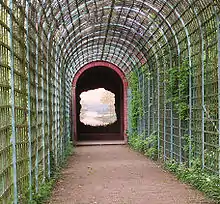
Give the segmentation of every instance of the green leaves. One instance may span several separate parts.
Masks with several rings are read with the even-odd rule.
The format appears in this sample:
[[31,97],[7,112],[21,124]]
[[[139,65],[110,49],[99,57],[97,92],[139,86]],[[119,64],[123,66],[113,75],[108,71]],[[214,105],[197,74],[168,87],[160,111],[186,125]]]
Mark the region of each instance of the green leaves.
[[154,131],[149,137],[144,138],[144,134],[140,135],[139,135],[136,133],[129,135],[129,144],[133,149],[142,153],[150,158],[154,160],[156,160],[158,156],[158,141],[157,134],[156,136]]
[[189,89],[189,69],[188,62],[183,62],[181,67],[173,67],[169,69],[166,73],[167,80],[166,81],[166,93],[167,101],[168,103],[172,102],[174,105],[174,107],[182,120],[184,120],[188,119],[189,109],[188,101]]
[[[66,164],[68,157],[73,154],[74,150],[73,148],[73,144],[69,141],[66,146],[64,153],[64,157],[62,161],[63,162],[58,165],[60,166],[56,166],[55,163],[53,156],[52,157],[53,153],[51,151],[50,165],[51,163],[51,177],[50,179],[46,179],[45,183],[41,185],[40,189],[39,189],[38,193],[34,194],[33,197],[32,201],[30,201],[27,203],[34,204],[39,204],[46,203],[49,199],[51,195],[53,188],[60,176],[60,172],[63,166],[64,168]],[[28,193],[27,195],[27,200],[28,198]],[[33,188],[34,190],[34,185]]]
[[[138,77],[136,72],[131,72],[129,79],[129,83],[131,90],[132,97],[131,106],[131,112],[130,119],[133,132],[129,137],[129,145],[135,150],[141,152],[152,159],[157,159],[158,155],[157,136],[154,131],[149,137],[145,137],[144,133],[140,135],[136,132],[138,132],[138,119],[143,116],[143,112],[142,95],[140,89],[139,91],[139,86]],[[151,73],[144,69],[146,68],[142,66],[144,77],[149,80],[151,77]],[[149,106],[153,104],[148,104]]]
[[43,184],[42,185],[38,193],[33,196],[33,201],[30,203],[34,204],[37,203],[35,204],[40,204],[41,202],[41,204],[45,202],[50,198],[54,185],[56,181],[56,179],[52,178],[54,179],[52,179],[49,181]]
[[139,89],[138,83],[138,77],[136,73],[135,72],[131,72],[129,79],[129,83],[131,90],[132,95],[131,106],[131,125],[133,130],[136,131],[137,131],[138,123],[138,118],[141,116],[143,116],[143,108],[142,99],[142,95]]
[[220,180],[218,176],[217,175],[213,175],[201,169],[201,163],[200,159],[196,159],[192,161],[192,167],[188,168],[186,164],[180,164],[173,160],[170,160],[165,163],[165,168],[173,173],[182,181],[190,184],[206,194],[209,198],[213,199],[219,203],[220,203]]

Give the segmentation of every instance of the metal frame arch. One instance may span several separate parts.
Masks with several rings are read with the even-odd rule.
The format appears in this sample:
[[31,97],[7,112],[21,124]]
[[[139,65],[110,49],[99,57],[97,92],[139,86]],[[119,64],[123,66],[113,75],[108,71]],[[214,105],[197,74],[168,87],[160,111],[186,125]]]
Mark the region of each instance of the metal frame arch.
[[[82,67],[82,65],[78,65],[80,64],[80,61],[79,59],[78,64],[76,64],[75,67]],[[87,65],[88,62],[84,62],[84,60],[81,61],[84,65],[86,63]],[[91,61],[95,61],[98,59],[96,58],[93,60]],[[126,66],[126,67],[130,67],[128,65],[124,63]],[[70,60],[76,62],[78,61],[76,61],[73,59]],[[131,63],[134,64],[134,63],[131,59]],[[122,60],[121,58],[120,62]],[[116,64],[118,67],[117,63]],[[78,58],[80,59],[82,58]],[[99,58],[98,60],[100,60]]]
[[[88,43],[89,42],[85,42],[84,45],[87,45],[86,47],[82,47],[82,49],[87,50],[90,48],[95,49],[94,43],[91,44],[91,46],[88,46]],[[68,62],[69,59],[73,56],[75,52],[73,51],[76,50],[77,48],[78,47],[74,48],[74,50],[73,50],[68,54],[70,55],[66,57],[65,61]],[[114,47],[111,45],[119,45],[117,46],[113,46],[116,47],[120,47],[120,49],[122,49],[122,45],[121,45],[117,43],[113,43],[109,45],[111,46],[109,47]],[[138,59],[136,55],[133,56],[136,56],[134,57]],[[95,42],[92,40],[91,38],[91,42]],[[130,51],[127,53],[132,53]],[[78,51],[79,54],[81,51]],[[81,47],[82,45],[83,44],[80,45]],[[97,44],[96,47],[98,46]],[[133,47],[135,48],[134,45]],[[125,53],[124,51],[123,53]],[[139,53],[138,51],[137,53]],[[76,57],[78,57],[77,55]],[[104,40],[104,37],[103,38]]]
[[[124,105],[123,112],[124,118],[123,123],[123,127],[124,131],[123,132],[124,142],[127,143],[127,127],[128,129],[127,122],[128,121],[127,114],[127,92],[128,84],[127,79],[124,72],[118,67],[112,63],[100,60],[92,62],[91,62],[85,65],[78,70],[75,75],[73,79],[72,84],[73,108],[73,112],[75,112],[76,108],[76,94],[75,90],[78,80],[83,73],[87,70],[92,69],[92,68],[102,66],[111,69],[117,73],[121,80],[123,85],[123,93],[124,99],[123,103]],[[75,122],[73,125],[75,125],[74,126],[72,135],[74,136],[73,140],[76,141],[77,141],[77,126]],[[77,117],[75,113],[71,113],[73,114],[72,116],[75,120],[76,122],[77,118]]]

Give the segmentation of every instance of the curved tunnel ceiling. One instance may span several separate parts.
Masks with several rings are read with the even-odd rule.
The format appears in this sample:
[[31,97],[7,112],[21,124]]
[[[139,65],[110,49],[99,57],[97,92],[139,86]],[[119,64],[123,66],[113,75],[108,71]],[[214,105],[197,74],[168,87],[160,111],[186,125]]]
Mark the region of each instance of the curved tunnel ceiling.
[[[17,201],[17,183],[18,185],[18,195],[26,195],[28,190],[31,198],[33,183],[36,193],[46,174],[50,175],[50,162],[49,158],[53,158],[57,165],[62,160],[64,151],[70,138],[74,136],[74,126],[77,122],[76,117],[77,113],[74,109],[74,91],[76,87],[73,82],[80,70],[87,65],[106,61],[120,68],[127,79],[130,90],[124,92],[125,105],[124,114],[124,136],[134,132],[148,137],[158,135],[158,156],[182,162],[191,163],[191,156],[194,155],[201,160],[201,167],[220,175],[219,151],[220,137],[220,36],[220,0],[0,0],[0,120],[3,120],[0,132],[4,141],[1,151],[6,163],[0,169],[2,180],[9,179],[4,185],[0,194],[0,201],[8,203],[8,196]],[[131,101],[133,93],[135,96],[131,106],[126,107]],[[133,111],[132,104],[139,104]],[[129,124],[135,119],[135,127]],[[133,130],[129,133],[129,125]],[[135,113],[130,116],[130,111]],[[29,190],[26,188],[29,182]]]
[[[206,23],[207,19],[213,18],[219,11],[219,1],[197,0],[193,1],[189,0],[116,0],[54,0],[35,0],[31,0],[28,6],[31,8],[32,19],[37,16],[38,22],[36,29],[40,28],[49,39],[58,48],[59,54],[56,56],[63,56],[59,59],[60,67],[66,70],[66,74],[74,73],[83,66],[91,61],[102,60],[109,61],[117,65],[126,73],[133,69],[138,70],[142,65],[147,64],[151,69],[151,62],[155,63],[167,53],[168,58],[172,58],[183,53],[183,58],[191,58],[192,53],[192,48],[191,44],[194,39],[194,32],[199,36],[205,35],[201,28]],[[210,24],[209,27],[216,27]]]

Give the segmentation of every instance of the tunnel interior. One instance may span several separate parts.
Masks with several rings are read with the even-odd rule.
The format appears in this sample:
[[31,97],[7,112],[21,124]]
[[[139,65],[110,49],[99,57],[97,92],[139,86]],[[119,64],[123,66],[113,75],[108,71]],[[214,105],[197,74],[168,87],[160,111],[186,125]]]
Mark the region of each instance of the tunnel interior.
[[[94,67],[83,72],[79,78],[76,85],[76,126],[77,124],[76,131],[77,136],[76,139],[78,141],[89,141],[120,140],[124,140],[123,131],[124,128],[123,125],[124,112],[123,114],[124,105],[123,100],[124,102],[123,91],[123,84],[121,79],[119,75],[113,70],[106,67]],[[80,121],[80,112],[81,108],[80,99],[80,93],[87,91],[96,89],[99,88],[103,88],[115,94],[115,111],[117,116],[117,120],[115,123],[104,126],[99,126],[93,127],[95,126],[86,125]]]
[[[185,164],[191,168],[194,163],[203,170],[220,177],[220,25],[220,0],[110,0],[76,1],[64,0],[5,0],[0,2],[0,158],[0,203],[18,203],[16,199],[21,199],[22,195],[29,194],[30,202],[40,186],[50,177],[50,173],[62,163],[71,143],[69,138],[75,138],[76,125],[80,140],[108,139],[107,133],[111,133],[111,139],[122,139],[124,134],[124,141],[129,143],[138,141],[138,146],[148,138],[151,144],[145,146],[148,151],[156,150],[155,154],[160,161],[174,161],[179,165]],[[79,116],[79,94],[83,91],[92,89],[101,87],[111,91],[116,95],[116,101],[118,122],[113,126],[103,129],[83,126],[75,116]],[[73,104],[72,95],[76,90],[76,83],[73,90],[73,82],[77,75],[86,65],[99,62],[108,63],[117,67],[116,73],[107,69],[108,65],[97,65],[92,69],[83,72],[77,85],[77,112]],[[123,75],[122,79],[123,87],[117,75],[119,69]],[[19,203],[30,203],[27,201],[19,200]],[[126,80],[128,85],[123,85]],[[96,138],[92,137],[93,132]]]

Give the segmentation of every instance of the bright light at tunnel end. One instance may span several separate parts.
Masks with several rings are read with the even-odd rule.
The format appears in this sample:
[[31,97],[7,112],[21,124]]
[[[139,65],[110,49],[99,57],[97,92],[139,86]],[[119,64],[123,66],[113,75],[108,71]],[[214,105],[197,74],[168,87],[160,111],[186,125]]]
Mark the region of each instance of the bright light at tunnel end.
[[115,94],[102,88],[97,88],[99,89],[91,90],[87,91],[80,94],[80,98],[81,98],[80,102],[81,106],[80,117],[80,122],[81,122],[85,125],[96,127],[105,126],[111,125],[117,121],[117,118],[115,110]]

